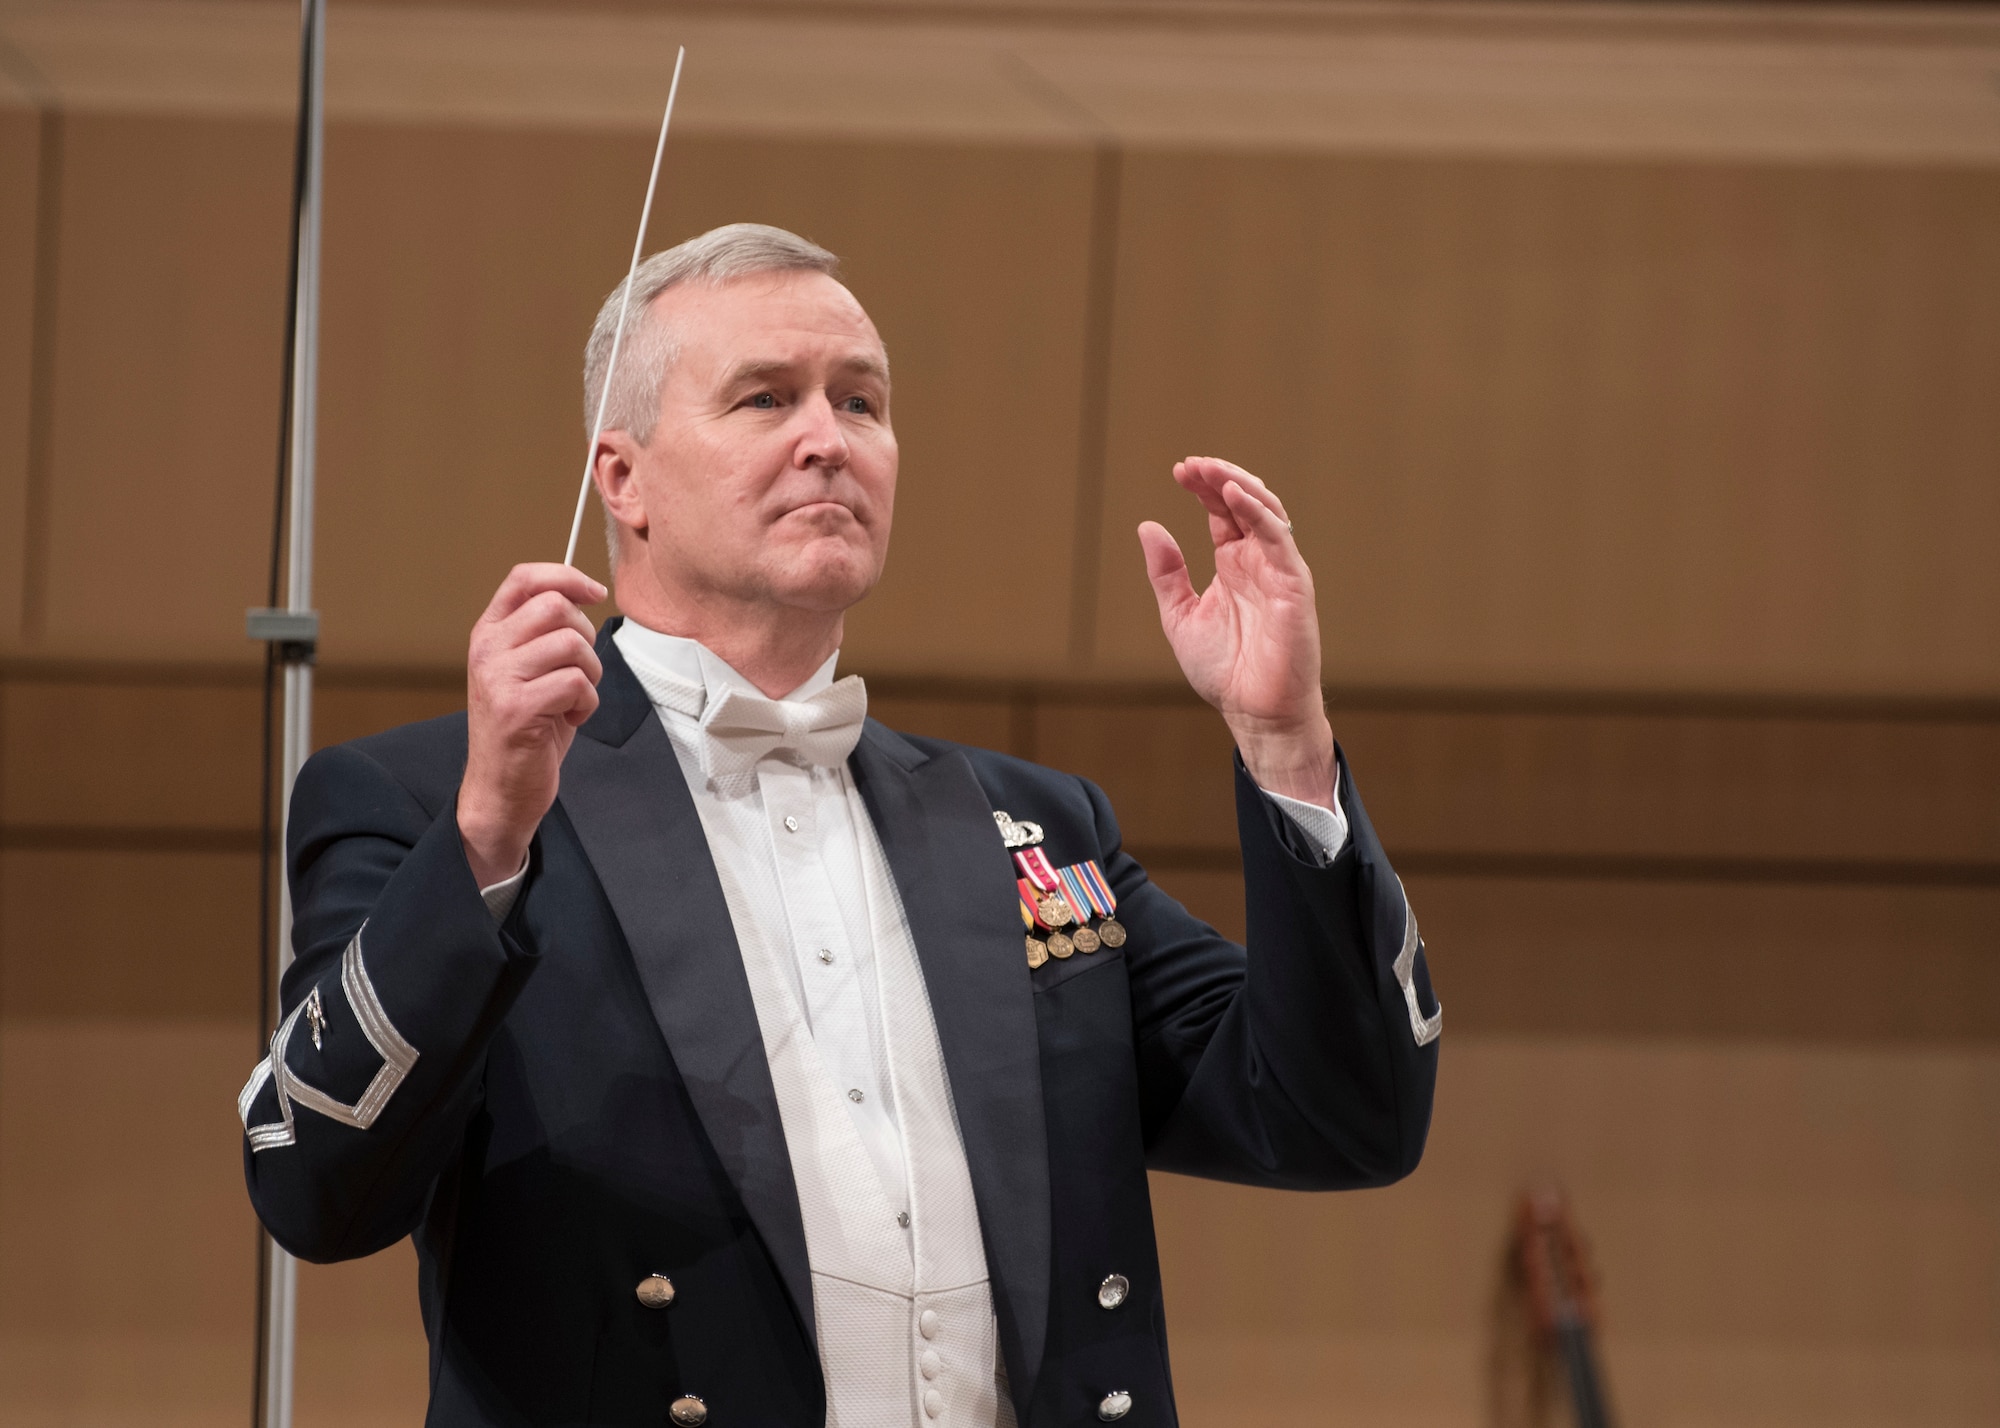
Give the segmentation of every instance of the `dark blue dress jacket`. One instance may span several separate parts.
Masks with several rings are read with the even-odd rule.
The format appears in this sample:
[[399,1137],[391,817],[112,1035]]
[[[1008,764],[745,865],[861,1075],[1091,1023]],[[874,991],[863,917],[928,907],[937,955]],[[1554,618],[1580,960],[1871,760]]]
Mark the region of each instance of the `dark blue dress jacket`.
[[[278,1078],[261,1066],[244,1095],[246,1177],[257,1213],[279,1243],[310,1262],[361,1257],[415,1235],[435,1425],[663,1424],[677,1396],[699,1395],[712,1428],[819,1425],[825,1417],[805,1238],[773,1085],[724,895],[675,752],[605,627],[600,708],[577,735],[512,912],[496,927],[459,843],[454,804],[467,746],[463,715],[408,726],[316,754],[297,781],[287,840],[297,959],[283,980]],[[1147,1167],[1297,1191],[1382,1186],[1418,1164],[1431,1114],[1438,1044],[1417,1028],[1436,1007],[1407,905],[1342,763],[1339,788],[1351,839],[1330,865],[1296,845],[1297,831],[1237,766],[1238,816],[1247,898],[1248,952],[1187,913],[1124,850],[1108,800],[1088,781],[989,751],[898,734],[870,720],[850,763],[907,910],[942,1046],[980,1217],[1005,1364],[1022,1428],[1090,1423],[1105,1392],[1131,1393],[1130,1425],[1175,1423]],[[993,810],[1041,824],[1053,863],[1098,859],[1115,891],[1126,945],[1028,967],[1013,868]],[[670,1309],[647,1309],[633,1291],[650,1274],[668,1275],[678,1292]],[[1098,1285],[1115,1272],[1131,1282],[1123,1304],[1100,1308]]]

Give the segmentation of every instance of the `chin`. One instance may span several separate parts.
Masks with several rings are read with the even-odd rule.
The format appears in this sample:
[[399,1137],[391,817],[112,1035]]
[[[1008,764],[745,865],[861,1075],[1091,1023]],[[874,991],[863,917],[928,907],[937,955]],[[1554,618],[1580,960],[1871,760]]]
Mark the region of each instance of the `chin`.
[[852,607],[870,592],[879,579],[881,565],[870,555],[845,547],[837,553],[829,553],[817,559],[808,559],[779,574],[771,584],[781,603],[789,607],[816,613],[836,613]]

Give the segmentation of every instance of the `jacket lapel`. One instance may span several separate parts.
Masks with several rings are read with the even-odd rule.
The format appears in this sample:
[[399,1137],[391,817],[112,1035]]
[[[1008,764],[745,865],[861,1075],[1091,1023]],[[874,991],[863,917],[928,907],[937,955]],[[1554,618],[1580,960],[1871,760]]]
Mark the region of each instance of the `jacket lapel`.
[[996,1309],[1016,1403],[1030,1402],[1046,1335],[1051,1257],[1050,1186],[1033,994],[1018,929],[1016,883],[987,798],[965,757],[955,752],[931,758],[879,723],[869,720],[851,763],[908,916],[948,1074],[984,1235]]
[[810,1338],[815,1336],[812,1294],[804,1229],[780,1115],[757,1017],[730,915],[703,828],[673,747],[646,695],[610,638],[617,621],[605,625],[596,645],[604,667],[599,709],[581,730],[563,765],[560,799],[624,931],[651,1008],[709,1139],[765,1243]]

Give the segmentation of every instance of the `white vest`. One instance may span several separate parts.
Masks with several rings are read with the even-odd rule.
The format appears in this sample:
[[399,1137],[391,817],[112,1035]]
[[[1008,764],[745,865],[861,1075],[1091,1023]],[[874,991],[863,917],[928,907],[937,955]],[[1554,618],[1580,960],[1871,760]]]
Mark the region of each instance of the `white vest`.
[[1011,1428],[1016,1419],[1005,1389],[978,1215],[937,1034],[911,930],[867,809],[850,785],[849,798],[861,856],[891,1084],[905,1153],[910,1224],[905,1228],[848,1110],[845,1093],[827,1071],[788,977],[774,959],[787,952],[767,946],[744,909],[732,908],[778,1103],[803,1219],[830,1428]]

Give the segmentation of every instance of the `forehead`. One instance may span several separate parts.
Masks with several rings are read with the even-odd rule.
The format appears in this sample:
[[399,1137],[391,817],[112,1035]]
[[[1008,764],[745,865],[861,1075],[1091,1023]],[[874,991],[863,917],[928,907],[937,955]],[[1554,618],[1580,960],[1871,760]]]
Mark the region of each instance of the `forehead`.
[[684,360],[722,363],[809,360],[816,356],[882,355],[883,346],[872,321],[848,288],[824,273],[799,271],[758,273],[716,284],[692,283],[671,288],[656,299],[655,315],[675,329]]

